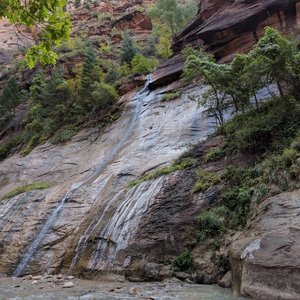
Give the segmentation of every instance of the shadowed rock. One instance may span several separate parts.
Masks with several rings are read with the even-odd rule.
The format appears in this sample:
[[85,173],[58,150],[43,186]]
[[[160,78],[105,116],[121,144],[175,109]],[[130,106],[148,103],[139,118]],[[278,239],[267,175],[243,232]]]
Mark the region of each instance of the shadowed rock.
[[183,59],[179,53],[185,47],[189,45],[195,48],[201,47],[215,54],[216,58],[222,62],[231,61],[235,54],[249,51],[264,33],[264,28],[269,25],[284,33],[292,33],[299,26],[300,18],[300,0],[229,0],[224,1],[212,0],[200,0],[199,7],[199,11],[195,20],[174,38],[173,50],[175,54],[167,61],[159,65],[153,75],[153,81],[150,88],[164,84],[179,78],[183,67]]

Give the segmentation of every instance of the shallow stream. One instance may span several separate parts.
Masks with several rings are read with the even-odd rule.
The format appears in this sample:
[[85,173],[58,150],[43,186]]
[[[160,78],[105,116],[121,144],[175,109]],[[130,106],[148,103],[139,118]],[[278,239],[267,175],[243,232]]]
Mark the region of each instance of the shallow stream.
[[55,282],[52,278],[40,280],[23,280],[19,278],[0,278],[0,300],[33,300],[31,299],[56,300],[67,299],[72,300],[111,300],[120,299],[155,300],[167,300],[171,299],[182,300],[225,300],[238,299],[233,297],[230,289],[225,289],[212,285],[200,285],[177,282],[141,283],[119,282],[104,282],[76,279],[71,280],[74,285],[72,288],[62,288],[66,281],[62,282],[57,281]]

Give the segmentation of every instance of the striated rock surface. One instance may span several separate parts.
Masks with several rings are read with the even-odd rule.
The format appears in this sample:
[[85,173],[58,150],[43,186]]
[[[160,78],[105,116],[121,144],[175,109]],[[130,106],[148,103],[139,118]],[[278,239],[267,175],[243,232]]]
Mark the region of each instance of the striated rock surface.
[[130,259],[126,272],[129,279],[134,281],[155,280],[160,280],[172,274],[166,266],[172,262],[173,258],[182,252],[187,241],[190,240],[195,231],[195,222],[196,216],[199,211],[207,202],[209,197],[201,199],[191,193],[191,188],[195,181],[195,176],[194,172],[178,172],[170,176],[165,182],[164,186],[157,195],[149,208],[147,217],[143,219],[140,225],[139,230],[134,240],[131,242],[126,254]]
[[300,299],[300,289],[299,285],[300,275],[300,260],[299,256],[300,244],[300,220],[299,216],[300,210],[300,190],[295,191],[283,193],[265,200],[258,208],[256,214],[252,219],[248,221],[247,228],[243,233],[237,234],[231,247],[231,261],[233,269],[233,283],[234,291],[252,299],[259,299],[263,300],[272,299]]
[[[106,276],[107,271],[122,274],[131,260],[126,253],[128,246],[132,243],[142,224],[147,224],[147,219],[163,212],[155,208],[161,191],[172,186],[174,178],[166,176],[129,188],[128,183],[147,171],[169,163],[184,151],[189,145],[207,137],[214,127],[214,123],[202,116],[203,108],[198,107],[197,102],[190,100],[187,95],[194,93],[201,95],[206,88],[200,86],[186,88],[179,99],[169,102],[161,102],[162,95],[168,88],[161,89],[151,92],[146,91],[131,95],[122,116],[105,130],[96,129],[81,132],[71,142],[61,146],[46,144],[38,147],[25,157],[15,155],[0,163],[0,197],[19,186],[34,182],[49,182],[53,187],[42,191],[32,191],[0,201],[0,273],[20,275],[25,274],[69,272],[75,274],[96,277]],[[185,239],[184,233],[188,220],[178,212],[181,205],[191,217],[200,209],[198,203],[188,199],[186,203],[180,203],[179,196],[176,202],[165,203],[176,215],[169,221],[167,213],[161,221],[171,225],[183,234],[178,239]]]
[[169,83],[171,79],[178,78],[181,73],[183,65],[183,61],[180,52],[185,46],[190,45],[194,47],[201,47],[215,54],[216,58],[222,61],[230,61],[236,53],[248,52],[263,34],[265,26],[271,26],[285,33],[291,33],[295,31],[300,24],[300,0],[229,0],[224,1],[212,0],[200,0],[198,15],[194,21],[175,37],[173,47],[175,54],[171,59],[158,67],[154,73],[153,77],[154,81],[152,86],[161,85],[165,82]]

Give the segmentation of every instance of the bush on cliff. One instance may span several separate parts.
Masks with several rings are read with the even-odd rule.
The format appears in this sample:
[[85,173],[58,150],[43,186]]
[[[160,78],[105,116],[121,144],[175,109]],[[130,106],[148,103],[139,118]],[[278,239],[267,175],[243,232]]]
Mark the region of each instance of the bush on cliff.
[[[262,200],[275,194],[300,187],[299,181],[300,177],[300,131],[299,78],[300,74],[299,63],[300,54],[296,42],[283,36],[273,29],[267,28],[264,36],[248,55],[238,55],[230,65],[218,65],[211,56],[201,51],[186,50],[187,61],[185,71],[185,75],[189,78],[201,75],[210,88],[199,104],[206,105],[209,112],[213,114],[220,126],[216,133],[223,135],[225,139],[225,145],[219,148],[214,152],[207,152],[203,160],[207,163],[234,156],[238,153],[250,158],[250,166],[246,167],[231,165],[220,173],[203,171],[196,182],[194,192],[203,192],[211,186],[220,183],[216,204],[199,215],[198,220],[199,229],[197,237],[198,241],[210,237],[218,239],[229,230],[243,229],[253,208]],[[260,89],[270,85],[277,86],[278,93],[259,103],[257,94]],[[234,116],[230,121],[225,122],[223,115],[230,106]],[[219,176],[218,182],[212,179]]]
[[175,272],[181,271],[185,271],[190,272],[194,270],[194,262],[192,254],[189,250],[186,250],[180,254],[173,262],[172,265],[174,273]]
[[[28,109],[26,117],[23,123],[25,129],[22,138],[8,140],[0,149],[0,160],[5,159],[18,145],[22,145],[22,153],[26,154],[39,144],[49,139],[54,143],[63,143],[70,139],[78,130],[83,123],[97,118],[100,122],[106,122],[106,116],[110,113],[119,97],[114,86],[105,81],[103,72],[92,50],[88,50],[82,67],[75,69],[76,75],[73,79],[64,79],[65,75],[63,69],[58,67],[52,69],[52,72],[46,76],[46,72],[42,69],[38,69],[33,77],[29,90],[26,96]],[[4,91],[6,108],[2,105],[0,96],[0,110],[7,111],[4,124],[6,124],[11,117],[13,109],[18,105],[25,95],[15,83],[15,81],[9,81],[7,87]],[[8,101],[11,97],[12,101]]]
[[155,4],[150,7],[147,12],[152,20],[153,28],[151,38],[155,40],[156,49],[156,53],[159,58],[169,58],[172,54],[171,45],[172,47],[172,37],[183,28],[196,15],[197,11],[197,2],[193,0],[184,1],[176,0],[158,0]]
[[257,92],[262,88],[273,84],[277,86],[281,101],[289,100],[289,97],[298,97],[300,94],[300,70],[299,68],[300,56],[297,43],[291,39],[282,35],[273,28],[266,27],[265,34],[248,54],[239,55],[229,64],[218,64],[213,57],[200,50],[185,49],[184,54],[186,60],[184,72],[184,76],[190,80],[196,76],[201,76],[210,87],[203,97],[199,98],[199,103],[207,108],[207,112],[214,115],[218,125],[224,124],[224,112],[230,108],[235,115],[253,108],[253,100],[258,111],[259,107]]

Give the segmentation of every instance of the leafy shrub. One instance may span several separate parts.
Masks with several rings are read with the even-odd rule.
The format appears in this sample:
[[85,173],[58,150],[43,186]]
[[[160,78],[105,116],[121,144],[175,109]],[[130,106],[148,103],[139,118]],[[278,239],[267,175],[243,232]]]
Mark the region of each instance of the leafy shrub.
[[206,153],[204,157],[204,161],[206,162],[210,162],[215,161],[219,159],[225,155],[225,151],[221,148],[216,148],[218,149],[214,149]]
[[100,47],[99,49],[101,53],[106,54],[110,54],[112,50],[112,48],[110,44],[106,43],[101,43]]
[[194,263],[192,253],[188,250],[186,250],[178,256],[172,263],[173,271],[177,272],[178,271],[185,271],[189,272],[193,270],[194,268]]
[[33,134],[35,135],[31,136],[25,146],[21,152],[22,155],[26,155],[32,151],[40,142],[41,140],[41,136],[38,134]]
[[132,74],[139,75],[146,75],[152,72],[152,71],[155,67],[157,65],[157,61],[155,59],[147,58],[141,54],[138,54],[134,56],[131,62],[132,70]]
[[176,92],[172,92],[164,94],[161,100],[161,102],[168,102],[176,99],[180,97],[181,96],[181,92],[177,91]]
[[300,139],[299,135],[297,135],[293,142],[291,144],[291,148],[296,150],[300,152]]
[[96,82],[92,85],[93,93],[92,91],[93,103],[93,110],[96,111],[100,109],[104,109],[113,104],[118,100],[119,96],[115,88],[111,85],[107,83],[101,82]]
[[64,143],[68,141],[76,134],[76,130],[75,129],[71,127],[69,127],[62,129],[55,133],[55,134],[51,139],[51,143],[56,144],[60,144]]
[[193,191],[194,193],[201,192],[205,191],[206,190],[213,185],[219,183],[221,180],[221,176],[218,174],[213,172],[209,172],[204,170],[200,168],[196,173],[197,177],[197,180],[194,186]]
[[290,166],[299,158],[300,154],[298,150],[293,148],[286,148],[281,156],[281,158],[282,160],[285,165],[286,166]]
[[205,211],[200,214],[197,219],[200,229],[197,235],[197,239],[198,241],[202,241],[203,240],[209,236],[215,236],[225,232],[226,228],[225,226],[227,218],[229,214],[229,211],[227,207],[222,205],[222,206],[213,207],[213,208]]
[[300,110],[293,99],[289,99],[275,98],[261,105],[260,110],[252,110],[244,114],[235,116],[232,120],[228,121],[224,126],[220,128],[219,132],[225,135],[227,143],[226,150],[230,152],[239,151],[254,153],[258,155],[261,155],[267,152],[281,151],[290,144],[297,134],[300,127]]
[[13,137],[7,141],[2,143],[0,146],[0,161],[4,160],[5,159],[10,155],[14,148],[15,148],[22,142],[23,136],[22,134],[17,134],[17,135]]
[[253,188],[245,186],[243,187],[236,187],[231,188],[222,194],[222,204],[226,206],[227,208],[231,210],[231,217],[228,226],[234,228],[242,227],[246,224],[247,216],[250,210],[251,199],[253,195]]
[[130,66],[133,59],[137,53],[137,48],[130,34],[128,32],[124,34],[122,47],[121,50],[121,59],[122,63],[126,63]]

